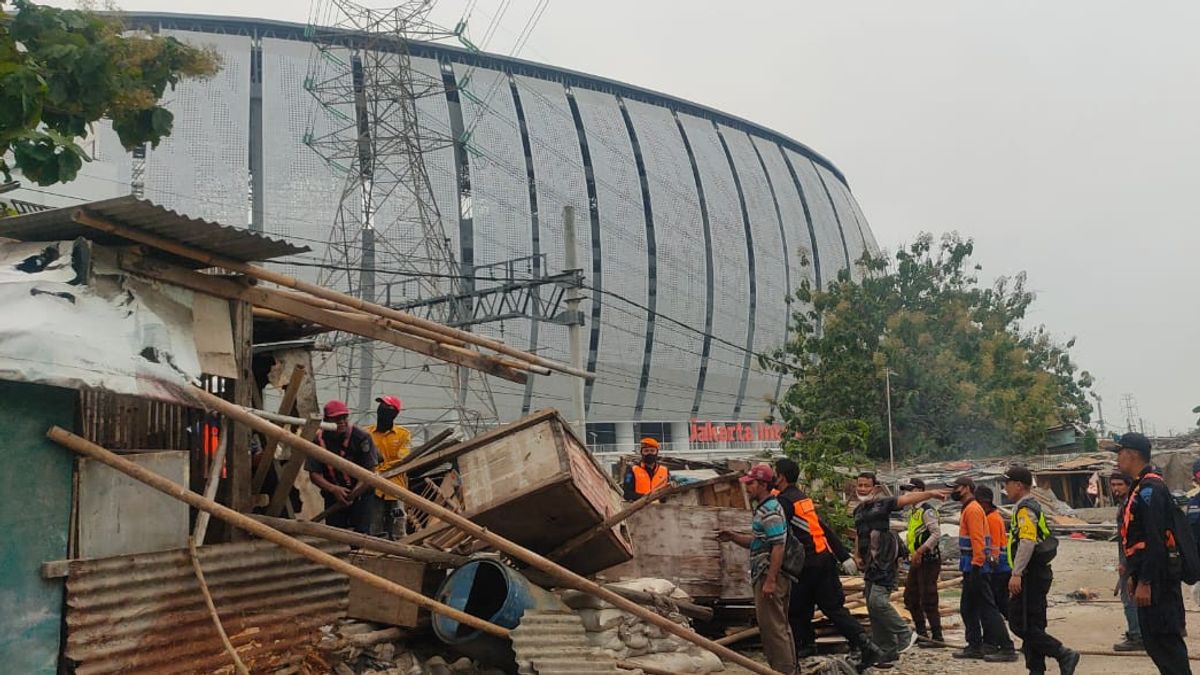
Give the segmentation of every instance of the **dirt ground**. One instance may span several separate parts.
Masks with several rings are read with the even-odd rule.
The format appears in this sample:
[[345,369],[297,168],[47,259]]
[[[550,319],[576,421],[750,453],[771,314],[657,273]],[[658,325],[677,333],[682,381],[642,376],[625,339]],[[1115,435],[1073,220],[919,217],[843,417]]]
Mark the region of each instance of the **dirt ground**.
[[[1055,579],[1050,598],[1048,632],[1072,648],[1083,651],[1110,651],[1113,644],[1121,640],[1125,625],[1121,603],[1111,594],[1116,578],[1116,547],[1112,542],[1076,541],[1062,539],[1054,565]],[[871,669],[871,673],[893,673],[905,675],[948,675],[956,673],[986,673],[990,675],[1016,675],[1026,673],[1023,662],[998,664],[952,659],[950,650],[913,649],[901,656],[898,666],[889,670]],[[1083,655],[1077,674],[1150,675],[1158,672],[1144,653],[1137,656]],[[1200,657],[1200,631],[1194,627],[1200,624],[1200,611],[1192,600],[1189,590],[1184,589],[1191,635],[1186,640],[1192,658]],[[1090,589],[1099,595],[1096,602],[1081,602],[1067,598],[1067,594],[1082,588]],[[948,642],[959,643],[965,642],[960,622],[956,622],[956,628],[947,630]],[[957,605],[959,595],[946,593],[942,597],[943,603]],[[1056,673],[1057,667],[1051,661],[1047,672]],[[1193,661],[1193,667],[1200,672],[1200,662]],[[725,672],[745,672],[728,668]]]

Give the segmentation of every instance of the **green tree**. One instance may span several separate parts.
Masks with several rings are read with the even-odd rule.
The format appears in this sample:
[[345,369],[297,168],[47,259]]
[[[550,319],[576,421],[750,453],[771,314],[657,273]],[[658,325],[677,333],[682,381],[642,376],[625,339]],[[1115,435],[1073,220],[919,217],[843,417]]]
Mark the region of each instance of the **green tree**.
[[216,72],[220,64],[214,53],[185,45],[174,38],[128,32],[118,19],[88,11],[56,9],[21,0],[10,3],[0,0],[0,170],[9,181],[13,167],[41,186],[73,180],[88,157],[76,141],[88,137],[95,122],[107,117],[127,150],[148,142],[154,146],[172,131],[173,114],[158,103],[165,91],[186,77],[208,77]]
[[[819,435],[832,422],[860,421],[867,427],[860,450],[876,460],[888,457],[885,382],[889,379],[896,457],[941,457],[1035,451],[1044,447],[1045,429],[1063,422],[1087,421],[1092,409],[1085,396],[1093,378],[1079,369],[1068,354],[1074,340],[1060,346],[1042,327],[1026,328],[1021,325],[1035,296],[1025,288],[1025,275],[999,279],[989,288],[978,281],[979,266],[971,261],[974,244],[952,233],[937,240],[927,233],[896,253],[893,260],[865,255],[858,263],[862,276],[856,281],[845,269],[821,291],[806,280],[792,296],[792,337],[788,344],[760,358],[760,364],[784,373],[795,381],[776,402],[776,414],[790,432]],[[801,454],[806,446],[797,442],[785,450]]]

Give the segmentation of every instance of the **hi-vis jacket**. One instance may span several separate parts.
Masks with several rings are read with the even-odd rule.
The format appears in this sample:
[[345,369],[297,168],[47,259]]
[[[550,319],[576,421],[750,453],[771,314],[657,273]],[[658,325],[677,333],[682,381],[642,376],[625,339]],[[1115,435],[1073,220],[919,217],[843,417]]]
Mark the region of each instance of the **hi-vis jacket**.
[[960,551],[960,571],[969,573],[974,567],[985,573],[990,572],[992,567],[988,564],[991,546],[991,536],[984,508],[973,498],[963,506],[960,521],[959,547]]

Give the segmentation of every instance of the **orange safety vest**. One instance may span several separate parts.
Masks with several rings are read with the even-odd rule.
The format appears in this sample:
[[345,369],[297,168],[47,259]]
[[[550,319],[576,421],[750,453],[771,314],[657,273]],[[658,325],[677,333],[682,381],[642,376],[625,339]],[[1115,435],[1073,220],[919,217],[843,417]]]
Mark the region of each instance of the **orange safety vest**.
[[639,463],[634,465],[631,469],[634,477],[634,491],[639,495],[645,495],[666,486],[668,482],[668,470],[664,465],[660,464],[656,466],[653,477],[649,474],[643,466]]
[[815,553],[820,554],[830,549],[827,539],[814,506],[812,499],[807,496],[794,503],[795,516],[797,520],[792,520],[796,525],[809,533],[813,541]]
[[[1126,546],[1128,527],[1132,520],[1132,506],[1142,482],[1146,479],[1155,479],[1165,485],[1165,481],[1161,475],[1152,472],[1148,472],[1138,480],[1136,484],[1132,486],[1123,509],[1122,518],[1120,525],[1120,536],[1126,558],[1132,557],[1136,552],[1145,548],[1147,543],[1143,540],[1131,546]],[[1164,542],[1168,550],[1177,548],[1173,532],[1168,529],[1165,533]]]

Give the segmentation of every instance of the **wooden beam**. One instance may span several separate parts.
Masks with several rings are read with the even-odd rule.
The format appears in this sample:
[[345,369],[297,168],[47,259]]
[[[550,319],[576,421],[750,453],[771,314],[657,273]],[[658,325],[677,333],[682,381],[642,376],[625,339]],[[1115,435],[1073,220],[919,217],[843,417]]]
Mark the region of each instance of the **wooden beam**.
[[254,535],[267,540],[328,568],[364,582],[374,587],[481,631],[500,637],[509,637],[509,630],[426,597],[412,590],[359,568],[339,558],[268,526],[252,518],[199,495],[147,469],[59,427],[53,427],[46,434],[51,440],[70,449],[79,454],[104,464],[174,498],[189,504]]
[[[305,376],[305,368],[302,364],[298,364],[293,367],[289,381],[285,388],[278,410],[280,416],[291,415],[295,406],[297,395]],[[272,443],[264,445],[253,479],[252,491],[255,495],[261,493],[263,485],[269,472],[275,468],[275,456],[278,444]]]
[[[257,388],[252,368],[253,350],[253,327],[252,306],[247,302],[235,300],[230,303],[231,307],[235,356],[239,376],[233,383],[233,404],[253,407],[253,392]],[[254,507],[252,485],[253,467],[250,448],[250,430],[236,425],[229,425],[230,443],[228,450],[228,479],[231,508],[243,513],[252,511]],[[244,538],[244,533],[236,529],[231,532],[235,541]]]
[[595,375],[512,347],[502,342],[474,333],[453,328],[397,310],[360,299],[347,294],[294,278],[276,271],[254,265],[190,246],[155,234],[120,224],[81,208],[73,212],[72,219],[77,223],[170,253],[299,291],[318,299],[334,302],[347,307],[429,331],[513,357],[517,360],[587,379],[594,379]]
[[259,515],[250,515],[255,520],[287,534],[298,536],[312,536],[347,544],[359,548],[438,565],[458,567],[469,561],[468,557],[444,552],[425,547],[409,545],[344,529],[307,521],[303,521]]
[[130,260],[122,258],[122,267],[128,271],[155,279],[219,297],[240,300],[339,330],[381,341],[445,361],[478,370],[520,384],[527,382],[527,373],[508,367],[481,353],[438,343],[422,338],[396,332],[370,319],[350,317],[313,306],[285,296],[278,291],[245,284],[226,278],[203,274],[165,263],[145,259]]
[[[265,511],[268,516],[279,516],[290,502],[290,494],[296,479],[304,465],[306,458],[303,453],[293,451],[287,461],[279,472],[279,479]],[[320,419],[315,416],[307,421],[301,432],[301,436],[308,440],[314,439],[320,424]]]
[[705,638],[693,631],[635,603],[566,568],[475,523],[463,516],[418,495],[328,450],[285,431],[195,386],[192,391],[193,396],[206,407],[213,409],[271,437],[278,437],[294,448],[383,492],[394,496],[407,505],[421,510],[448,523],[457,529],[552,577],[563,586],[576,589],[598,598],[665,631],[761,675],[775,675],[775,671],[733,650]]

